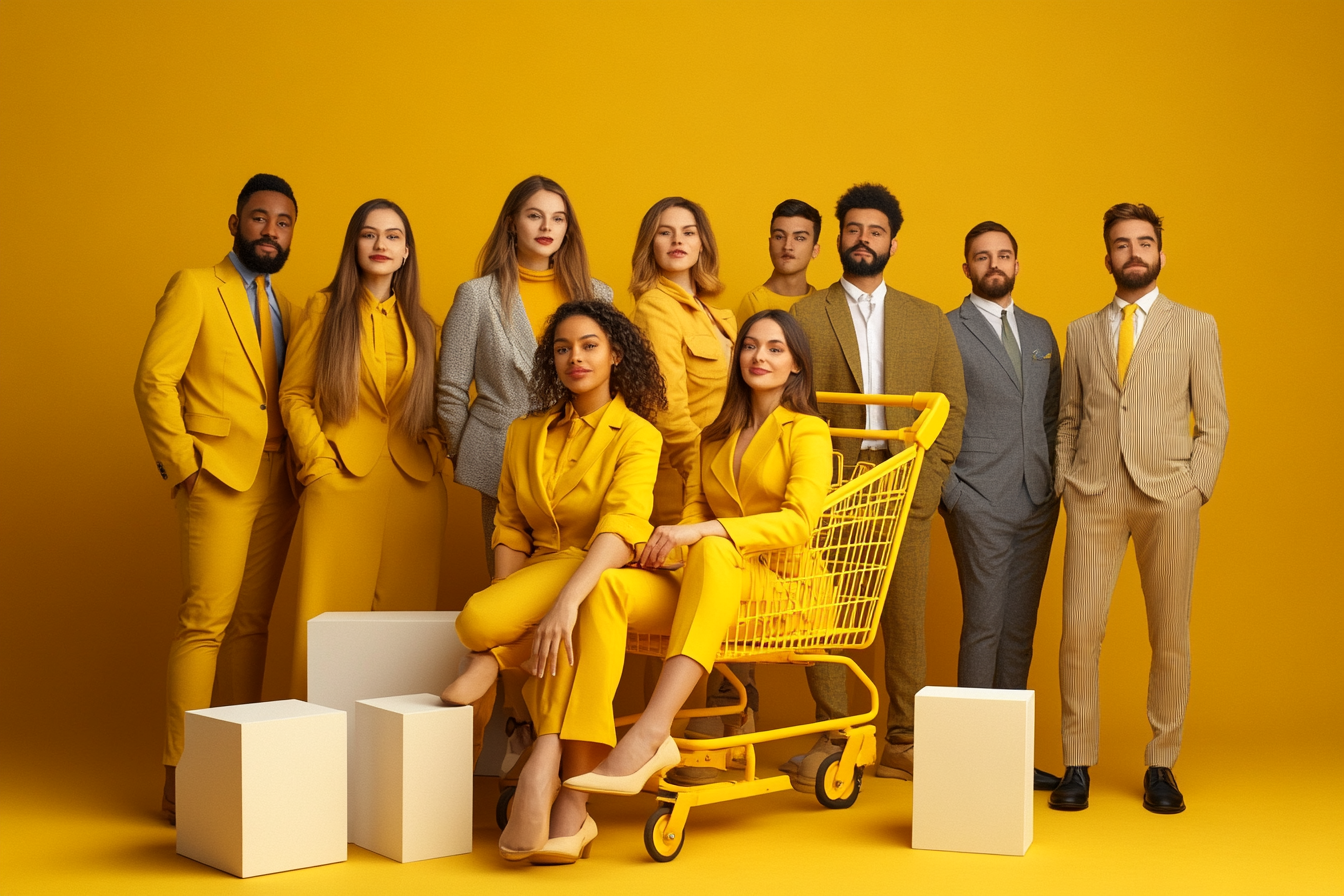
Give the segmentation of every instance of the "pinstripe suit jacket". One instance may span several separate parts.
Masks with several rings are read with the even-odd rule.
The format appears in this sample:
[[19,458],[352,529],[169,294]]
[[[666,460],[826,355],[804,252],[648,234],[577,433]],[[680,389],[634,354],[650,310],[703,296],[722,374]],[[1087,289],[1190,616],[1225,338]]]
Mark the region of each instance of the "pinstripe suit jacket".
[[[1196,487],[1206,502],[1211,496],[1220,466],[1229,429],[1216,324],[1211,315],[1180,305],[1160,293],[1147,317],[1132,355],[1123,389],[1119,384],[1116,351],[1111,342],[1107,306],[1068,325],[1057,447],[1056,492],[1062,494],[1066,481],[1087,496],[1102,493],[1115,466],[1122,462],[1139,489],[1156,500],[1174,500]],[[1194,415],[1193,436],[1189,422]]]
[[[493,275],[473,279],[460,285],[444,324],[436,396],[438,420],[445,436],[447,454],[454,462],[454,480],[492,498],[496,497],[509,424],[530,411],[528,384],[537,343],[519,293],[513,295],[510,317],[506,323],[497,282]],[[593,297],[610,303],[614,295],[610,286],[593,278]],[[469,402],[469,391],[474,380],[476,397]]]

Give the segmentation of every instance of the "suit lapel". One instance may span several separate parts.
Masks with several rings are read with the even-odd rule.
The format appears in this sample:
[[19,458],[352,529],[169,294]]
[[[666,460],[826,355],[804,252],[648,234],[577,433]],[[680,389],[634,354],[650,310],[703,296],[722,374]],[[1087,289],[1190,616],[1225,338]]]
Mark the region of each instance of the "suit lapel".
[[826,295],[826,311],[838,343],[853,377],[858,391],[862,392],[864,381],[860,350],[848,300],[843,288],[837,283],[831,286]]
[[628,411],[622,397],[617,395],[609,404],[597,423],[591,438],[582,454],[568,470],[564,471],[557,481],[552,499],[553,505],[558,505],[569,492],[573,490],[592,466],[607,450],[624,423]]
[[398,394],[403,388],[411,382],[416,360],[416,346],[406,317],[399,300],[396,305],[396,310],[405,339],[406,353],[406,359],[405,366],[396,383],[388,383],[387,390],[389,397]]
[[791,422],[794,416],[786,409],[779,407],[770,415],[749,444],[743,457],[741,467],[741,477],[738,483],[738,501],[745,513],[745,497],[757,490],[762,464],[765,458],[782,437],[782,429],[781,416],[787,415],[786,419]]
[[247,357],[260,381],[265,382],[260,352],[260,342],[257,333],[257,325],[251,311],[245,284],[231,261],[227,257],[215,267],[215,274],[218,280],[218,291]]
[[[994,333],[988,321],[980,310],[967,298],[961,307],[959,312],[962,323],[989,351],[999,363],[1011,382],[1016,386],[1016,377],[1000,335]],[[1023,321],[1019,315],[1017,323],[1020,343],[1023,335]],[[1024,393],[1027,363],[1024,356],[1023,373],[1024,380],[1023,389]]]
[[520,371],[526,375],[530,374],[533,359],[538,343],[526,314],[520,293],[515,286],[515,293],[506,300],[510,303],[510,312],[507,322],[503,316],[504,300],[501,295],[497,274],[492,280],[492,291],[499,300],[493,303],[495,313],[500,326],[507,335],[514,350],[514,362]]
[[1114,387],[1118,391],[1120,387],[1118,375],[1118,361],[1115,350],[1110,346],[1108,314],[1109,315],[1110,302],[1104,308],[1090,316],[1090,336],[1097,361],[1102,369],[1106,371]]
[[1152,346],[1160,337],[1172,318],[1170,311],[1171,302],[1161,293],[1151,305],[1131,358],[1126,380],[1128,382],[1138,366],[1139,360],[1148,354]]
[[737,484],[732,474],[732,458],[735,453],[740,431],[735,433],[722,443],[717,453],[710,463],[710,474],[719,480],[724,490],[741,510],[742,502]]

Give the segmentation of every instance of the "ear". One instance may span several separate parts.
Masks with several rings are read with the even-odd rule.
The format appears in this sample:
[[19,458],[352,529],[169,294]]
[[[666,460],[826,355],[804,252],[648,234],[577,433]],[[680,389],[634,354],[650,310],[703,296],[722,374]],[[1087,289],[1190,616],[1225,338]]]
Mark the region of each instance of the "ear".
[[1019,274],[1020,270],[1020,263],[1015,258],[1014,263],[1014,279]]
[[1165,268],[1167,263],[1165,251],[1161,251],[1159,254],[1159,263],[1161,267]]
[[820,245],[814,242],[814,245],[810,257],[813,259],[817,259],[820,254]]
[[893,237],[890,250],[890,255],[895,255],[897,251],[898,247],[898,240],[894,237]]
[[1107,272],[1113,275],[1113,269],[1109,253],[1104,256],[1104,264]]
[[612,352],[613,359],[612,364],[614,366],[622,362],[623,358],[623,354],[619,347],[613,345]]
[[233,214],[229,216],[228,223],[228,228],[230,235],[236,237],[238,233],[239,221],[237,214]]
[[961,267],[964,275],[968,280],[971,279],[971,276],[969,268],[969,264],[964,262]]

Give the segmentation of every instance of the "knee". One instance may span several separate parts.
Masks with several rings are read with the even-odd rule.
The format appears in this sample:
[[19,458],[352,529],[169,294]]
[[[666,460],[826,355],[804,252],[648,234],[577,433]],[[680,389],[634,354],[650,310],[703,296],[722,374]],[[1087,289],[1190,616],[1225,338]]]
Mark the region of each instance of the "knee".
[[469,599],[467,603],[459,614],[455,624],[456,632],[461,643],[471,651],[477,652],[489,649],[498,645],[489,642],[490,629],[488,615],[481,611],[479,603]]
[[742,556],[732,541],[727,538],[712,536],[703,538],[691,547],[689,559],[693,558],[714,566],[733,565],[739,567],[742,563]]

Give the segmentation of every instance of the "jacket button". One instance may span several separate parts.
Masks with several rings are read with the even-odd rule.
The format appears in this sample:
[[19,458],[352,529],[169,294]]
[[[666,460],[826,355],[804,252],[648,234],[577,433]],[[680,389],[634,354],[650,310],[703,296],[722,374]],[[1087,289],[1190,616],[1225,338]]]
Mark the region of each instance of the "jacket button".
[[384,417],[380,417],[380,421],[385,424],[388,422],[387,417],[383,416]]
[[260,405],[260,409],[264,411],[265,409],[266,411],[266,406],[267,405],[264,404]]

